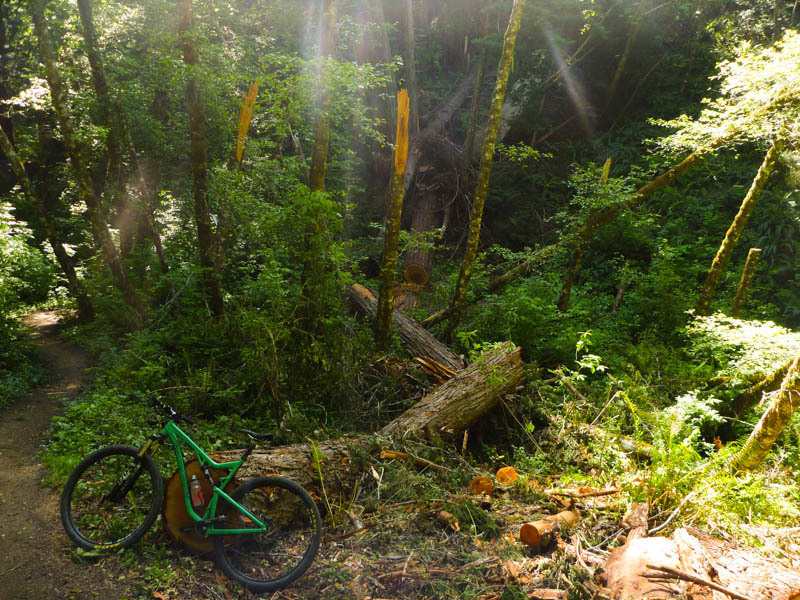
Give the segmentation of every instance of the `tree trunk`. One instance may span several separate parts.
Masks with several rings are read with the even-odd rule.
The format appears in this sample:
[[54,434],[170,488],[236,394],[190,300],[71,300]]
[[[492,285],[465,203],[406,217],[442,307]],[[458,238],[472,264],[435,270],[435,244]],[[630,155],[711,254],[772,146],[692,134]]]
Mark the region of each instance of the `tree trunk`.
[[[121,215],[120,230],[120,245],[122,249],[132,244],[133,217],[138,212],[142,212],[141,217],[150,236],[159,261],[162,273],[167,273],[169,269],[163,250],[161,239],[153,217],[150,189],[135,150],[129,128],[121,104],[112,97],[105,73],[97,39],[90,0],[78,0],[78,4],[86,49],[92,75],[92,79],[98,102],[101,124],[109,130],[107,145],[109,153],[109,172],[119,174],[111,183],[115,187],[113,193],[118,195]],[[122,164],[123,154],[127,154],[137,178],[142,204],[138,211],[133,209],[130,205],[130,197],[126,192]],[[106,186],[110,183],[107,177]]]
[[[509,342],[488,351],[474,363],[460,372],[452,379],[429,393],[417,404],[391,422],[376,434],[380,437],[399,438],[417,432],[425,431],[434,435],[447,434],[465,429],[492,409],[503,395],[513,393],[522,382],[524,374],[519,349]],[[293,479],[301,485],[322,495],[323,490],[330,497],[349,493],[363,470],[358,457],[365,452],[374,453],[378,451],[365,436],[355,436],[314,444],[305,444],[256,450],[237,474],[241,479],[275,473]],[[235,460],[241,456],[241,449],[215,454],[217,460]]]
[[316,113],[314,128],[314,140],[309,177],[309,186],[312,191],[324,191],[330,127],[330,98],[329,83],[327,75],[328,67],[327,62],[333,55],[335,38],[336,0],[322,0],[320,6],[320,26],[322,30],[320,54],[320,70],[316,78],[317,82],[316,101]]
[[82,321],[91,321],[94,317],[94,309],[81,282],[78,278],[71,257],[67,254],[56,226],[46,209],[44,204],[35,192],[22,163],[19,158],[4,130],[0,126],[0,148],[6,156],[27,200],[34,210],[40,227],[45,233],[57,260],[67,280],[70,293],[77,303],[79,316]]
[[753,431],[743,447],[732,459],[730,465],[732,469],[743,469],[752,470],[759,466],[764,460],[780,434],[793,417],[794,412],[800,404],[800,355],[792,363],[784,379],[779,392],[775,395]]
[[[444,365],[452,370],[459,370],[465,365],[461,358],[422,327],[413,319],[398,311],[392,311],[392,325],[395,331],[401,339],[406,351],[412,356],[428,357]],[[370,290],[356,283],[348,289],[348,297],[362,314],[375,315],[377,311],[377,300]]]
[[199,255],[208,302],[212,314],[216,317],[223,315],[224,309],[220,280],[215,270],[216,241],[212,228],[208,201],[207,160],[207,145],[205,121],[205,112],[199,83],[195,74],[199,61],[199,54],[193,30],[194,20],[192,0],[178,0],[178,8],[180,17],[178,30],[183,53],[183,59],[188,68],[186,88],[186,96],[189,115],[190,157],[192,167],[193,189]]
[[[0,0],[0,100],[5,100],[11,96],[10,90],[7,85],[8,77],[8,59],[7,30],[6,26],[7,14],[6,1]],[[0,126],[6,134],[12,144],[14,143],[14,138],[12,122],[9,114],[2,114],[0,117]]]
[[463,185],[466,185],[471,164],[472,164],[480,105],[480,90],[483,77],[484,63],[482,55],[478,61],[478,71],[473,84],[470,114],[464,145],[464,154],[461,172],[461,180]]
[[702,291],[695,307],[695,315],[708,315],[711,301],[724,271],[743,231],[768,180],[775,166],[781,142],[775,139],[766,154],[749,191],[743,200],[739,210],[727,232],[724,239],[710,268]]
[[761,402],[765,394],[778,390],[792,365],[793,361],[791,359],[775,371],[757,383],[751,386],[732,401],[728,410],[724,410],[724,414],[738,418],[742,418],[746,412]]
[[731,310],[731,316],[738,318],[745,306],[750,287],[761,257],[762,249],[758,248],[750,248],[737,292]]
[[[605,584],[612,598],[623,598],[627,600],[697,598],[745,598],[749,600],[794,600],[800,587],[800,574],[795,570],[788,568],[780,561],[760,555],[733,542],[720,540],[692,528],[682,528],[675,531],[670,538],[661,537],[639,538],[613,550],[604,568]],[[681,573],[683,579],[670,577],[670,573]],[[657,576],[667,581],[659,581],[650,576]],[[713,588],[724,593],[712,593]],[[656,567],[666,567],[663,572]]]
[[501,113],[511,67],[517,33],[521,23],[525,0],[515,0],[504,39],[503,50],[499,64],[496,85],[490,109],[486,135],[484,140],[480,166],[471,216],[468,239],[465,252],[451,305],[452,314],[450,322],[450,331],[456,326],[465,303],[468,286],[479,244],[483,210],[487,193]]
[[643,1],[639,7],[639,14],[636,19],[627,38],[625,46],[618,63],[606,97],[606,110],[608,110],[616,96],[620,81],[632,53],[634,44],[641,30],[643,23],[643,18],[641,14],[644,6]]
[[401,90],[398,96],[398,120],[395,151],[395,168],[392,181],[390,200],[388,204],[384,240],[384,246],[379,284],[379,292],[375,328],[375,340],[379,349],[386,349],[390,343],[395,276],[398,261],[399,239],[403,201],[403,177],[405,172],[408,151],[409,131],[409,97],[406,90]]
[[420,129],[419,117],[418,90],[415,55],[415,46],[414,15],[413,0],[405,0],[406,6],[406,24],[405,39],[407,52],[406,61],[407,84],[410,103],[410,113],[409,122],[411,134],[415,137],[419,135]]
[[54,109],[56,113],[72,170],[88,210],[94,235],[101,245],[104,261],[111,271],[115,285],[122,295],[123,299],[133,312],[134,326],[138,327],[144,322],[145,310],[121,262],[104,218],[100,199],[97,194],[88,168],[84,159],[83,149],[76,139],[74,126],[69,108],[65,101],[63,85],[56,64],[55,56],[49,36],[44,17],[44,8],[45,0],[31,0],[27,5],[38,40],[41,57],[44,63]]
[[[429,246],[430,240],[426,239],[422,245],[410,245],[405,253],[403,274],[406,284],[410,287],[412,300],[406,303],[406,308],[415,308],[417,296],[414,291],[420,289],[427,284],[430,279],[433,254]],[[441,222],[440,210],[438,197],[431,191],[426,190],[416,196],[411,213],[411,223],[410,227],[412,234],[430,234]]]

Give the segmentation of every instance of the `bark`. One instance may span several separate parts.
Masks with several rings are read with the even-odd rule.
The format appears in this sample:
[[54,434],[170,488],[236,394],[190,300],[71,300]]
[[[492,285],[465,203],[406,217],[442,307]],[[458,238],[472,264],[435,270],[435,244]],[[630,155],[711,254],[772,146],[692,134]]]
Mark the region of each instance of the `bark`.
[[[118,195],[121,216],[120,225],[120,243],[121,249],[132,246],[133,228],[133,217],[137,211],[141,212],[145,227],[151,239],[163,274],[169,271],[160,236],[153,217],[150,188],[135,150],[125,115],[119,102],[112,97],[105,73],[97,39],[90,0],[78,0],[78,4],[94,89],[97,96],[101,124],[109,130],[107,144],[109,155],[109,172],[118,174],[111,179],[115,188],[114,193]],[[130,207],[130,197],[127,193],[123,173],[122,163],[124,155],[127,155],[136,176],[143,204],[138,211]],[[105,183],[109,186],[109,177]]]
[[82,321],[91,321],[94,317],[94,309],[81,282],[77,276],[72,259],[67,253],[56,225],[46,209],[43,201],[35,194],[34,189],[21,161],[15,151],[4,130],[0,127],[0,148],[6,156],[9,163],[23,191],[37,218],[39,227],[44,231],[59,264],[67,280],[69,292],[77,302],[79,316]]
[[[0,0],[0,100],[5,100],[11,96],[7,83],[9,74],[8,71],[8,60],[7,29],[6,27],[7,15],[6,1]],[[14,133],[11,119],[8,114],[0,114],[0,126],[6,134],[13,145],[14,142]]]
[[469,231],[465,252],[451,305],[452,314],[450,322],[450,330],[457,324],[465,303],[468,286],[478,249],[484,204],[487,194],[500,118],[512,62],[516,37],[521,23],[525,0],[515,0],[507,29],[504,38],[503,51],[498,67],[498,72],[493,99],[490,108],[488,124],[482,152],[481,161],[471,215]]
[[95,238],[99,241],[105,263],[110,268],[115,285],[122,295],[123,299],[133,312],[134,326],[139,327],[144,320],[145,310],[121,262],[104,217],[100,199],[96,191],[87,165],[84,158],[84,150],[75,138],[75,127],[65,97],[64,88],[56,64],[55,55],[44,18],[44,10],[45,0],[33,0],[26,5],[33,21],[41,57],[45,67],[46,75],[54,109],[59,122],[63,141],[70,159],[70,166],[88,210]]
[[439,435],[462,431],[495,406],[503,396],[514,392],[524,379],[523,365],[520,356],[520,349],[509,341],[481,355],[478,360],[461,371],[454,377],[426,396],[418,403],[382,429],[379,435],[394,438],[408,435],[414,432],[424,430]]
[[[626,44],[622,53],[610,85],[606,99],[606,110],[610,107],[616,96],[619,85],[626,66],[632,54],[633,47],[643,25],[643,19],[640,14],[636,19],[626,40]],[[641,13],[644,3],[640,3],[639,11]]]
[[[523,379],[523,367],[518,349],[510,342],[488,352],[449,381],[428,394],[416,405],[391,422],[378,432],[379,437],[399,438],[420,431],[430,432],[436,435],[465,428],[482,417],[496,405],[502,395],[513,392]],[[364,436],[355,436],[314,444],[305,444],[256,450],[237,474],[242,480],[256,476],[276,473],[294,480],[304,487],[329,496],[349,493],[362,472],[364,453],[379,455],[381,449]],[[217,460],[234,460],[241,456],[241,449],[216,454]]]
[[[752,600],[790,600],[795,598],[800,588],[800,573],[777,560],[760,555],[731,541],[723,541],[692,528],[682,528],[675,531],[670,538],[660,537],[640,538],[613,550],[605,566],[606,585],[613,598],[624,598],[628,600],[641,600],[645,598],[710,598],[719,599],[737,597]],[[679,573],[691,580],[681,580],[666,573]],[[713,593],[707,582],[712,582],[716,590],[725,589],[724,593]],[[674,569],[675,565],[681,565],[680,570]]]
[[186,94],[189,115],[190,157],[192,169],[194,203],[199,255],[207,298],[211,312],[216,317],[223,315],[224,307],[220,281],[215,269],[216,240],[212,228],[208,202],[207,145],[204,108],[201,89],[195,73],[199,62],[199,54],[193,30],[194,20],[192,0],[178,0],[179,20],[179,33],[183,54],[183,59],[188,68]]
[[751,187],[743,200],[739,210],[727,232],[709,270],[703,289],[695,306],[695,315],[708,315],[711,301],[731,256],[763,190],[776,164],[781,144],[780,140],[775,140],[766,154]]
[[480,104],[480,89],[483,77],[484,64],[483,63],[483,56],[478,60],[478,71],[474,81],[471,103],[470,114],[464,145],[464,153],[461,174],[462,181],[466,182],[473,156],[475,143]]
[[[413,356],[428,357],[452,370],[459,370],[465,365],[461,358],[422,327],[413,319],[398,311],[393,311],[392,316],[392,326],[400,338],[407,352]],[[377,313],[377,300],[370,290],[356,283],[348,289],[348,294],[351,301],[362,314],[373,315]]]
[[746,412],[761,402],[765,394],[778,390],[780,387],[793,362],[794,361],[790,360],[768,376],[753,385],[734,399],[730,405],[730,409],[725,411],[726,415],[738,418],[743,417]]
[[745,306],[750,287],[761,257],[762,249],[758,248],[750,248],[737,292],[732,306],[731,313],[731,317],[739,317]]
[[322,36],[322,44],[320,50],[321,67],[317,79],[318,87],[316,95],[316,107],[317,113],[314,126],[314,144],[312,150],[311,163],[309,175],[309,186],[312,191],[324,191],[330,128],[330,93],[327,79],[325,75],[326,63],[333,55],[335,39],[336,0],[322,0],[320,4]]
[[569,510],[532,522],[526,522],[521,526],[519,534],[520,541],[527,546],[537,548],[548,545],[560,526],[571,528],[577,524],[580,518],[580,512]]
[[[404,258],[404,268],[403,273],[405,281],[410,285],[418,289],[426,285],[430,279],[433,255],[430,247],[415,245],[410,245],[406,251]],[[432,191],[425,191],[417,194],[411,216],[411,232],[417,234],[424,234],[433,231],[441,221],[438,198]],[[410,307],[416,306],[416,302],[412,301]]]
[[743,469],[752,470],[759,466],[764,460],[780,434],[793,417],[795,411],[800,404],[800,355],[791,364],[779,390],[774,396],[755,428],[742,448],[732,459],[730,465],[732,469]]
[[409,131],[409,97],[406,90],[401,90],[398,96],[398,121],[395,151],[395,167],[392,182],[390,200],[388,204],[384,238],[384,246],[379,283],[378,304],[375,323],[375,340],[379,349],[386,349],[390,343],[395,273],[397,269],[402,210],[403,206],[403,177],[405,172],[408,149]]
[[417,137],[420,131],[419,118],[418,90],[415,55],[415,46],[414,15],[413,0],[405,0],[406,4],[406,24],[405,39],[407,52],[406,61],[407,84],[410,101],[410,116],[409,121],[411,134]]

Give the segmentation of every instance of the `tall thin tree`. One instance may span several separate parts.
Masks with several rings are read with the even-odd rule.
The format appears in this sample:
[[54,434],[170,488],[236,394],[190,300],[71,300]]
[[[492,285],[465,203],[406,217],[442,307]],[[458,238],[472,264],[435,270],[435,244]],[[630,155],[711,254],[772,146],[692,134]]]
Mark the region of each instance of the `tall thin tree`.
[[451,313],[450,330],[458,323],[466,298],[468,286],[477,253],[479,243],[483,211],[487,194],[500,118],[509,76],[513,60],[515,42],[521,23],[525,0],[515,0],[505,34],[502,53],[498,67],[497,79],[490,109],[473,204],[466,250],[464,255],[451,305]]
[[193,182],[193,191],[199,255],[209,307],[213,316],[222,316],[224,307],[220,279],[215,268],[216,241],[211,222],[208,197],[207,143],[205,121],[205,110],[197,70],[199,63],[199,55],[194,30],[194,16],[192,0],[178,0],[179,20],[179,33],[183,54],[183,59],[188,68],[186,87],[186,94],[189,117],[190,154]]

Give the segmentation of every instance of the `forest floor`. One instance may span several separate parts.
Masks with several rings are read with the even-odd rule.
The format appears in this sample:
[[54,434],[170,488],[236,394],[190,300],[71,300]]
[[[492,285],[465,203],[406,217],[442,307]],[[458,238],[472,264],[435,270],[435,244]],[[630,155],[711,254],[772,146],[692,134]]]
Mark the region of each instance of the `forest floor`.
[[0,414],[0,534],[0,596],[3,600],[120,599],[127,597],[126,587],[108,577],[101,563],[87,567],[73,562],[59,518],[59,490],[44,485],[46,472],[38,457],[52,418],[59,411],[62,400],[75,397],[80,390],[82,371],[91,365],[89,357],[77,346],[59,339],[58,316],[51,312],[34,312],[24,322],[32,329],[41,350],[42,359],[50,374],[50,383],[34,390]]
[[[456,448],[419,446],[410,450],[434,460],[440,467],[418,469],[413,463],[372,457],[351,497],[324,497],[324,537],[318,556],[306,574],[292,586],[265,597],[277,600],[347,599],[368,600],[447,598],[481,600],[559,600],[600,597],[595,580],[611,550],[626,540],[619,521],[631,503],[635,481],[620,482],[592,471],[594,461],[581,442],[567,435],[551,442],[550,453],[583,453],[585,462],[577,461],[569,475],[540,476],[529,480],[524,474],[512,485],[498,487],[490,497],[474,496],[467,485],[474,476],[493,477],[493,469],[473,462]],[[0,600],[244,600],[258,597],[225,578],[207,556],[193,556],[171,540],[158,521],[140,544],[116,554],[96,556],[77,550],[65,537],[58,515],[58,489],[44,485],[47,474],[37,458],[54,415],[58,414],[62,400],[76,397],[81,389],[81,375],[91,361],[83,350],[58,338],[58,320],[54,313],[33,313],[26,322],[36,333],[45,364],[52,373],[52,380],[0,414],[0,520],[4,525],[0,541]],[[573,505],[580,511],[580,521],[575,529],[559,532],[546,547],[535,549],[519,544],[520,525],[563,511]],[[770,545],[785,559],[791,553],[794,567],[800,566],[800,547],[789,543],[794,531],[787,530],[785,543]],[[558,490],[585,485],[609,488],[610,494],[593,497],[591,488],[577,487],[580,498],[573,502]],[[627,477],[638,478],[635,466]]]

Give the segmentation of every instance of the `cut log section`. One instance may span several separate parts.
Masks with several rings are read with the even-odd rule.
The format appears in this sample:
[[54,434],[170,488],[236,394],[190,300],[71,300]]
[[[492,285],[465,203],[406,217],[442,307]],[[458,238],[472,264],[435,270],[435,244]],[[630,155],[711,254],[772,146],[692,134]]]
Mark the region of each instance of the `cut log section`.
[[[458,370],[464,367],[464,361],[455,353],[439,341],[413,319],[398,311],[392,311],[392,325],[394,330],[400,337],[407,351],[413,356],[429,357],[453,370]],[[361,313],[373,316],[377,313],[377,299],[371,290],[359,284],[355,284],[348,289],[348,294],[351,301]]]
[[[192,552],[199,554],[210,553],[213,549],[213,539],[203,536],[194,529],[183,531],[184,528],[192,527],[194,523],[187,510],[179,472],[176,470],[166,483],[162,514],[164,528],[171,538]],[[203,473],[199,463],[196,459],[185,463],[187,481],[196,476],[199,481],[204,497],[208,502],[213,496],[212,486]],[[224,470],[208,469],[216,483],[227,474]],[[223,490],[230,494],[239,483],[234,479]]]
[[[712,600],[730,600],[730,592],[751,600],[795,600],[800,594],[800,572],[774,559],[768,558],[728,541],[723,541],[691,528],[675,530],[671,538],[657,537],[636,539],[613,551],[605,567],[606,585],[615,599],[639,600],[646,598],[671,598],[688,597]],[[669,572],[686,574],[696,579],[692,581],[670,580]],[[703,581],[714,582],[716,589],[702,585]],[[720,586],[729,593],[719,591]],[[653,569],[648,566],[665,568]]]
[[545,546],[551,542],[553,534],[557,531],[559,524],[569,528],[576,525],[581,517],[577,510],[567,510],[551,516],[546,517],[537,521],[524,523],[520,529],[520,541],[529,547],[538,548]]

